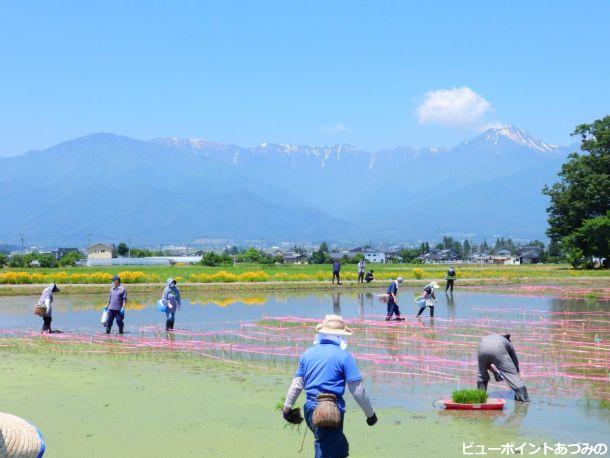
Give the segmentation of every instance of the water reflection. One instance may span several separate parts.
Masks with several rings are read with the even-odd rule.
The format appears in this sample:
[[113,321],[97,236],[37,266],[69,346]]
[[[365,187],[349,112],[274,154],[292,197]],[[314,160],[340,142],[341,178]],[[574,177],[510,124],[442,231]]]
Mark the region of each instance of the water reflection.
[[446,303],[447,311],[447,315],[449,319],[455,320],[456,316],[455,303],[455,298],[452,292],[451,294],[446,296],[447,301]]
[[333,314],[337,315],[341,315],[341,293],[332,293],[333,313]]

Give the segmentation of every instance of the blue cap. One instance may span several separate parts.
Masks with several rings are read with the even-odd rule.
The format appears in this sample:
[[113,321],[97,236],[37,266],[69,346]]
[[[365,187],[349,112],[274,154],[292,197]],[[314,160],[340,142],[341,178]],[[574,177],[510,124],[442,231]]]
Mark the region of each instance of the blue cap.
[[113,282],[117,281],[119,282],[121,281],[119,276],[118,275],[114,275],[112,279]]

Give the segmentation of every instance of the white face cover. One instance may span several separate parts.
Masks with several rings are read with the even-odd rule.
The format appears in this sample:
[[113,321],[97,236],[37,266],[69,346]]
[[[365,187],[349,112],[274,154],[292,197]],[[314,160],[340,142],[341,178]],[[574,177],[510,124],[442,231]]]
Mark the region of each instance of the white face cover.
[[345,336],[341,336],[322,333],[317,333],[313,342],[313,346],[319,344],[322,340],[326,340],[331,341],[338,343],[342,350],[346,350],[348,344],[347,340]]

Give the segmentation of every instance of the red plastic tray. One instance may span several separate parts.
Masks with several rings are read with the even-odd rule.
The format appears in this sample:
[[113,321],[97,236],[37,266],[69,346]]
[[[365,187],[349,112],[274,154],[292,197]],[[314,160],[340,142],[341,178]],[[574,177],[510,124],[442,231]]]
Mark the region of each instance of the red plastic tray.
[[438,402],[444,405],[446,409],[459,410],[502,410],[505,404],[505,400],[498,398],[488,398],[487,402],[483,404],[472,404],[456,403],[451,400],[439,400]]

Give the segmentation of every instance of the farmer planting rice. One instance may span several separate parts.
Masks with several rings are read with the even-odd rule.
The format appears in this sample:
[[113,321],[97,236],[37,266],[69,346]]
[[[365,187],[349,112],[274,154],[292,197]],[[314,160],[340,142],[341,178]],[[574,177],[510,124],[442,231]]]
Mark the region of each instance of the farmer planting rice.
[[51,327],[52,317],[52,304],[54,300],[53,293],[56,293],[60,291],[56,284],[52,283],[44,289],[39,299],[36,309],[40,310],[35,313],[41,314],[43,321],[43,325],[41,331],[43,333],[52,333]]
[[416,299],[420,307],[419,311],[416,316],[419,318],[427,306],[430,308],[430,316],[434,318],[434,306],[436,299],[434,289],[438,289],[440,287],[437,282],[432,282],[424,287],[422,296]]
[[113,284],[110,291],[107,307],[108,311],[108,315],[106,323],[106,333],[109,335],[115,318],[119,329],[119,334],[123,334],[124,327],[124,323],[123,321],[127,296],[126,290],[122,284],[119,276],[115,275],[112,280]]
[[322,323],[317,326],[317,332],[313,346],[304,352],[300,357],[297,371],[286,396],[283,411],[284,419],[290,422],[299,423],[292,408],[303,389],[305,389],[307,398],[304,408],[305,421],[314,435],[315,458],[342,458],[349,456],[349,444],[343,432],[343,423],[345,411],[345,403],[343,396],[346,384],[366,416],[366,422],[370,427],[378,421],[364,387],[362,377],[351,353],[346,350],[347,344],[345,338],[353,333],[346,325],[342,317],[338,315],[327,315]]
[[177,287],[177,281],[170,277],[167,281],[167,285],[164,290],[162,295],[161,302],[167,306],[166,313],[166,331],[173,330],[176,311],[180,309],[181,305],[181,298],[179,289]]
[[387,290],[388,297],[386,321],[390,321],[393,315],[397,316],[394,320],[401,321],[405,319],[400,317],[400,310],[398,306],[398,302],[397,298],[398,290],[399,286],[403,283],[403,277],[397,277],[397,279],[392,281]]
[[[513,345],[510,340],[510,334],[501,335],[495,334],[484,336],[478,347],[478,368],[477,389],[486,390],[490,377],[488,371],[490,371],[494,374],[496,381],[506,380],[509,387],[515,391],[515,401],[529,402],[529,398],[527,390],[519,374],[519,362]],[[495,366],[496,370],[492,367],[492,363]]]

